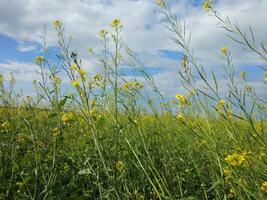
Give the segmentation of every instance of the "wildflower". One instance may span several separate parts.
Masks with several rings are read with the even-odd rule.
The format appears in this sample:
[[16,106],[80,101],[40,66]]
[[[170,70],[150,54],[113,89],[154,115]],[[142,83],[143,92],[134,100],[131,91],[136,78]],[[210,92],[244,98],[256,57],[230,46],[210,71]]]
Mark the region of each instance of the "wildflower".
[[62,22],[60,20],[56,20],[53,22],[54,28],[60,28],[62,26]]
[[1,125],[1,126],[4,130],[8,130],[10,127],[10,126],[9,122],[3,122]]
[[183,120],[184,119],[184,115],[180,113],[178,114],[177,114],[176,118],[179,120]]
[[199,140],[199,145],[207,145],[207,141],[205,140],[201,140],[200,142]]
[[71,80],[71,85],[75,87],[78,87],[79,85],[79,81],[75,80],[73,80],[72,82]]
[[264,81],[267,81],[267,72],[265,72],[264,75]]
[[245,85],[245,91],[249,93],[253,92],[252,91],[252,86],[250,85]]
[[142,85],[140,82],[134,81],[129,82],[123,83],[123,85],[121,87],[122,90],[125,91],[132,89],[139,89],[143,86]]
[[157,5],[161,6],[159,7],[164,7],[165,5],[164,0],[156,0]]
[[192,97],[196,95],[196,90],[190,90],[188,94],[185,96],[188,98]]
[[23,182],[16,182],[16,186],[20,188],[22,188],[24,184]]
[[267,193],[267,181],[263,182],[260,189],[265,193]]
[[95,115],[97,112],[97,110],[95,109],[90,109],[89,111],[88,109],[88,114],[91,115]]
[[36,62],[41,62],[45,61],[45,58],[42,56],[36,56],[35,59]]
[[116,164],[116,168],[117,170],[122,171],[124,168],[124,163],[121,161],[117,161]]
[[84,76],[86,73],[83,69],[79,69],[78,72],[80,75],[80,76]]
[[115,19],[111,22],[110,26],[114,28],[119,26],[121,22],[120,19]]
[[247,72],[245,71],[241,71],[240,74],[240,78],[244,80],[245,80],[247,76]]
[[226,161],[230,164],[234,166],[240,166],[245,160],[245,155],[236,153],[231,154],[227,155],[227,157],[225,157],[225,161]]
[[70,170],[70,166],[66,163],[64,163],[63,169],[64,167],[64,172],[68,172]]
[[230,193],[232,194],[236,194],[236,192],[234,188],[230,188]]
[[62,120],[63,124],[68,124],[73,118],[73,114],[71,113],[63,113],[61,117],[61,122]]
[[226,183],[228,183],[230,178],[229,176],[225,176],[225,178],[224,179]]
[[57,76],[56,75],[53,79],[55,84],[60,84],[61,82],[61,78]]
[[187,100],[183,95],[178,93],[179,94],[176,94],[175,98],[179,101],[180,105],[180,107],[188,105],[189,106],[192,104],[188,101]]
[[259,160],[261,160],[267,155],[263,152],[260,152],[259,155]]
[[69,93],[67,96],[67,97],[72,98],[74,95],[74,93]]
[[175,97],[177,99],[180,101],[185,101],[185,97],[181,94],[177,93]]
[[107,35],[108,31],[104,29],[101,29],[99,32],[99,36],[103,38]]
[[221,54],[225,55],[225,57],[228,53],[228,47],[222,47],[220,50]]
[[26,96],[26,97],[29,102],[32,102],[33,101],[33,97],[31,96]]
[[60,132],[60,129],[58,128],[54,128],[52,131],[52,136],[57,137]]
[[206,0],[202,5],[203,10],[207,12],[208,12],[210,7],[210,3],[209,0]]
[[104,78],[100,75],[102,74],[97,73],[94,77],[94,81],[96,82],[99,81],[100,81]]
[[221,115],[223,115],[223,110],[222,110],[225,104],[225,101],[222,99],[221,99],[217,101],[217,105],[215,107],[216,111]]
[[127,83],[123,83],[122,87],[120,88],[124,91],[127,91],[129,88],[129,84]]
[[0,84],[3,83],[4,79],[4,78],[3,74],[0,74]]
[[21,144],[25,143],[28,139],[28,137],[27,136],[23,134],[19,134],[16,139],[17,139],[17,142]]
[[231,168],[230,170],[227,166],[227,168],[224,168],[223,171],[224,174],[227,175],[231,173]]
[[143,200],[144,198],[144,197],[141,192],[135,191],[134,192],[135,199],[139,200]]
[[96,103],[96,99],[95,98],[91,100],[90,103],[91,106],[94,107]]
[[183,57],[181,60],[181,66],[186,69],[187,67],[187,61],[188,63],[187,58],[188,57],[184,56]]
[[75,62],[73,65],[72,64],[70,68],[73,70],[77,70],[78,68],[77,64]]
[[225,103],[226,102],[222,99],[221,98],[218,102],[219,105],[224,105]]
[[88,50],[89,54],[93,54],[93,49],[92,48],[88,48]]
[[170,99],[170,103],[175,104],[176,102],[176,101],[172,99],[171,101]]

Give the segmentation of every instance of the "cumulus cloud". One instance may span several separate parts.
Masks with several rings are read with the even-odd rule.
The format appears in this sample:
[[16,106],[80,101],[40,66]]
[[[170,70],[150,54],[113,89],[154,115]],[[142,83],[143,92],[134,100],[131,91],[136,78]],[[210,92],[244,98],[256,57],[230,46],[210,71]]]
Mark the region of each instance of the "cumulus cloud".
[[34,65],[36,64],[31,64],[26,62],[22,62],[9,60],[4,63],[0,63],[0,72],[5,76],[3,77],[8,77],[10,73],[10,72],[14,72],[16,75],[16,80],[25,82],[30,80],[37,79],[40,77],[36,75],[36,70],[38,70],[38,66]]
[[[103,28],[107,28],[111,20],[115,18],[120,18],[124,26],[123,34],[123,38],[128,45],[138,54],[146,66],[157,66],[164,67],[164,71],[154,76],[156,82],[162,90],[171,93],[177,90],[177,69],[180,61],[162,57],[159,51],[163,49],[177,51],[182,51],[170,40],[168,31],[164,26],[164,20],[157,7],[154,0],[65,0],[64,2],[60,0],[10,0],[8,1],[0,1],[0,33],[11,37],[21,41],[29,41],[37,43],[41,43],[40,32],[42,24],[48,24],[47,41],[50,46],[55,46],[57,41],[55,32],[52,29],[52,21],[56,19],[62,20],[66,29],[67,34],[73,36],[73,40],[72,47],[85,59],[84,64],[88,66],[88,72],[93,73],[97,70],[97,62],[89,60],[86,50],[89,46],[99,51],[100,47],[99,39],[97,35],[98,31]],[[184,0],[176,1],[172,0],[171,2],[173,11],[180,19],[186,23],[188,29],[192,34],[191,46],[194,50],[194,54],[203,65],[209,69],[222,64],[218,49],[223,46],[229,46],[235,59],[234,60],[237,66],[244,65],[254,65],[259,64],[256,55],[251,55],[243,51],[241,47],[227,38],[225,31],[219,28],[216,19],[207,15],[194,0]],[[228,15],[234,22],[238,21],[241,28],[245,30],[251,25],[257,38],[262,39],[266,41],[267,30],[266,25],[267,17],[266,13],[267,1],[263,0],[244,0],[241,2],[238,0],[220,0],[215,3],[216,8],[224,15]],[[36,46],[21,44],[17,47],[21,51],[27,51],[34,50]],[[26,77],[30,78],[33,74],[29,73]],[[13,62],[9,64],[18,64]],[[21,67],[27,67],[25,64]]]

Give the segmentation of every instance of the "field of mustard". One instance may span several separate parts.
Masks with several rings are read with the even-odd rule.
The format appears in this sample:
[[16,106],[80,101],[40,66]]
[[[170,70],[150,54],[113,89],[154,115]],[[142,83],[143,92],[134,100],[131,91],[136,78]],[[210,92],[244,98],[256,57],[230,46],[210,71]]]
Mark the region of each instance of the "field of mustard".
[[[194,56],[190,47],[190,34],[172,11],[170,6],[163,0],[156,0],[164,16],[173,41],[184,53],[177,72],[186,93],[173,94],[173,100],[166,100],[155,84],[152,76],[144,70],[143,64],[124,42],[121,33],[123,26],[119,18],[110,23],[110,30],[100,30],[99,35],[104,50],[100,53],[88,48],[89,55],[100,62],[101,73],[90,75],[86,72],[77,53],[70,51],[63,22],[56,19],[53,24],[58,36],[58,44],[60,51],[58,55],[59,63],[48,59],[50,53],[44,42],[43,52],[33,60],[39,67],[38,80],[33,80],[35,91],[34,96],[26,96],[15,88],[16,81],[12,72],[8,78],[0,74],[0,199],[78,199],[164,200],[233,199],[267,199],[267,101],[265,97],[256,93],[255,89],[245,81],[249,75],[246,71],[236,72],[232,60],[230,47],[223,47],[218,50],[225,63],[225,69],[227,94],[220,94],[216,75],[206,71]],[[211,1],[204,1],[203,10],[217,19],[219,24],[241,47],[247,49],[257,56],[259,60],[267,62],[267,51],[264,44],[255,44],[254,39],[244,32],[228,18],[223,16],[212,7]],[[119,68],[122,63],[126,63],[142,76],[130,79],[120,73]],[[70,93],[62,86],[62,72],[72,89]],[[267,83],[267,70],[262,66],[262,82]],[[197,85],[196,80],[202,80],[204,87]]]

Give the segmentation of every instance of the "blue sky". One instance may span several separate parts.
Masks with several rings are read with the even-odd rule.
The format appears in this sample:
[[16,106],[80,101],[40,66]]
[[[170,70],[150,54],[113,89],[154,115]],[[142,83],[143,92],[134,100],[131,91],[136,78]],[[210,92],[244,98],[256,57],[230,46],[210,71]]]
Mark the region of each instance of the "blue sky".
[[[23,82],[20,86],[29,91],[31,90],[31,82],[35,77],[34,73],[36,69],[32,61],[35,56],[40,54],[41,46],[40,36],[42,24],[47,24],[47,42],[54,55],[58,49],[56,47],[57,39],[51,24],[53,20],[58,19],[62,20],[68,34],[74,37],[72,44],[73,49],[77,51],[84,61],[85,68],[88,73],[93,74],[99,71],[98,63],[87,55],[86,49],[90,47],[100,51],[100,45],[97,33],[102,28],[107,28],[111,20],[119,17],[124,25],[123,37],[127,44],[138,54],[145,65],[145,70],[152,75],[162,91],[173,94],[177,91],[177,70],[182,54],[181,49],[174,45],[170,39],[168,31],[164,27],[164,21],[154,0],[116,0],[111,1],[97,0],[90,0],[76,1],[66,0],[64,4],[58,0],[39,0],[37,5],[35,0],[20,1],[16,0],[10,2],[0,1],[0,73],[7,74],[11,71],[15,72],[19,82]],[[169,0],[173,10],[181,20],[186,22],[188,28],[192,33],[192,48],[199,62],[209,70],[213,70],[222,77],[222,62],[218,49],[226,44],[232,51],[237,71],[244,70],[249,72],[248,82],[256,83],[263,90],[259,80],[262,76],[262,72],[257,68],[258,58],[250,55],[228,39],[223,31],[217,27],[216,21],[201,9],[202,0]],[[215,5],[217,9],[234,20],[239,21],[241,27],[245,29],[251,23],[258,39],[266,39],[267,31],[266,24],[267,18],[265,13],[267,8],[267,1],[259,0],[252,1],[244,0],[241,5],[239,0],[218,0]],[[124,66],[120,71],[131,77],[133,72]],[[251,14],[254,9],[258,11]]]

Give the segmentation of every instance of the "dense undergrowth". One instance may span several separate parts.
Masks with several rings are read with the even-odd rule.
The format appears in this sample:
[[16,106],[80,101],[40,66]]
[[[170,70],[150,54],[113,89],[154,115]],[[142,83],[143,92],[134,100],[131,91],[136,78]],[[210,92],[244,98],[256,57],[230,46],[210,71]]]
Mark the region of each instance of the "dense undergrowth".
[[[102,72],[91,77],[86,73],[77,54],[70,51],[62,22],[57,19],[53,24],[58,34],[60,51],[57,64],[48,59],[49,53],[45,40],[43,55],[35,57],[35,63],[41,68],[38,72],[40,79],[33,81],[36,93],[33,97],[29,96],[25,97],[14,89],[15,79],[12,73],[8,83],[1,74],[0,78],[1,100],[0,117],[0,199],[149,199],[153,200],[162,199],[267,199],[267,173],[266,98],[256,93],[253,87],[246,83],[247,72],[242,71],[239,78],[232,63],[231,51],[226,47],[221,48],[221,55],[225,62],[225,73],[227,77],[227,94],[220,94],[215,73],[208,74],[196,60],[190,48],[190,34],[185,30],[185,26],[177,19],[165,1],[157,1],[166,19],[168,28],[172,34],[172,39],[184,52],[179,71],[181,82],[187,94],[177,94],[171,102],[167,102],[155,85],[153,79],[144,69],[142,63],[121,39],[122,24],[118,18],[111,23],[111,31],[101,30],[99,34],[103,48],[103,52],[95,52],[89,48],[90,55],[97,59],[102,66]],[[240,30],[239,26],[231,23],[229,18],[224,19],[211,5],[210,1],[204,1],[203,8],[212,16],[217,18],[221,26],[225,28],[233,38],[263,61],[267,62],[267,52],[263,43],[257,44],[253,37],[250,38]],[[119,66],[126,63],[143,76],[131,80],[119,73]],[[67,92],[62,89],[60,76],[63,72],[76,92]],[[201,80],[206,87],[198,87],[195,80]],[[266,70],[263,65],[261,68],[266,78]]]

